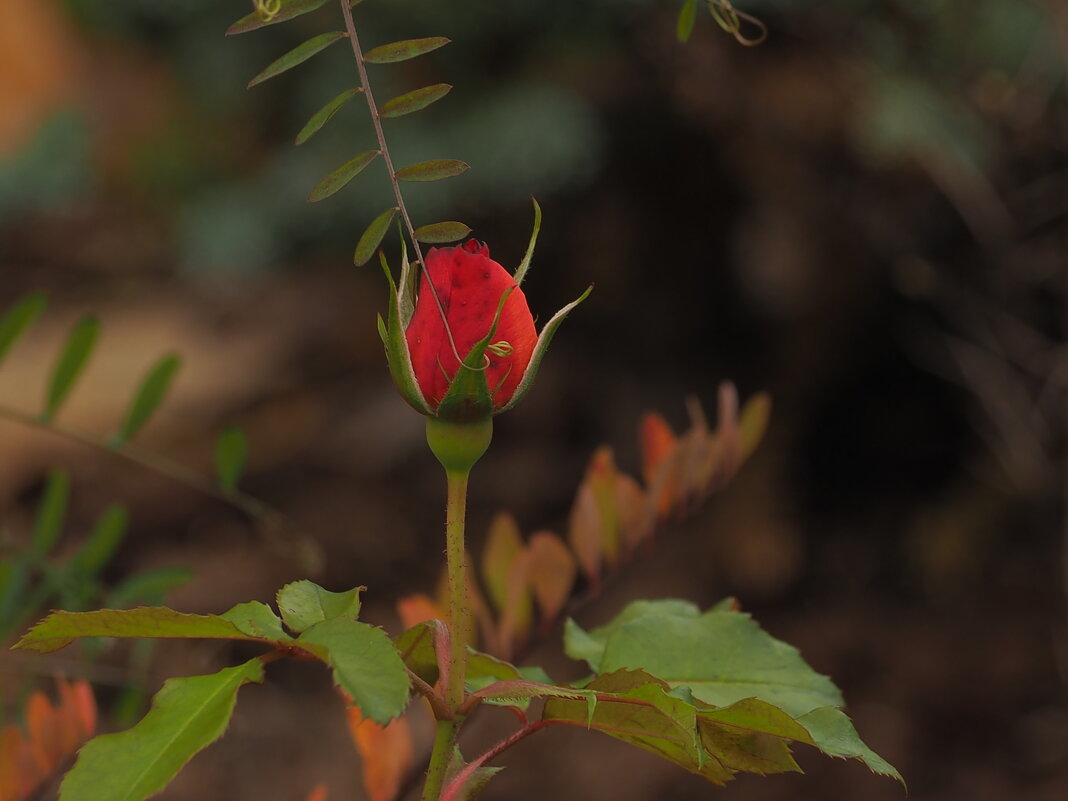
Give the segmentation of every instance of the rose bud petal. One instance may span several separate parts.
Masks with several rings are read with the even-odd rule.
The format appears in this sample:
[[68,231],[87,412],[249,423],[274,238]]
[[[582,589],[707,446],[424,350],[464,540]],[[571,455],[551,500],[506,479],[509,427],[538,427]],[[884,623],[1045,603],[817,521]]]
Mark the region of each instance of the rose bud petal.
[[[472,348],[489,333],[503,295],[510,290],[501,312],[497,327],[486,355],[488,361],[485,376],[495,412],[511,400],[526,371],[537,341],[535,325],[524,294],[505,268],[490,258],[488,246],[470,240],[462,246],[432,249],[427,253],[413,315],[405,333],[415,377],[428,404],[436,411],[460,368],[456,354],[465,359]],[[441,304],[440,311],[428,284],[431,280]],[[455,351],[447,333],[442,311],[452,333]]]

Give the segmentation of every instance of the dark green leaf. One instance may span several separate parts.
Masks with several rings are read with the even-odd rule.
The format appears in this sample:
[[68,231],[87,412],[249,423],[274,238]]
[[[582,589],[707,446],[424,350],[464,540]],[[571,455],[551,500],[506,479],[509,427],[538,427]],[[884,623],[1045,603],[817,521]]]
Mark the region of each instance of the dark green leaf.
[[39,560],[47,556],[57,542],[66,512],[69,495],[69,476],[64,470],[54,470],[49,473],[46,485],[35,518],[31,540],[34,557]]
[[236,35],[252,31],[267,26],[287,21],[301,15],[316,10],[325,4],[328,0],[281,0],[281,7],[277,13],[265,20],[258,12],[254,11],[232,24],[226,31],[226,35]]
[[155,697],[150,711],[134,728],[121,733],[99,736],[82,747],[75,765],[63,781],[60,792],[60,801],[86,801],[91,798],[112,801],[139,801],[161,791],[188,761],[223,734],[229,723],[239,687],[251,682],[262,682],[263,668],[260,659],[253,659],[242,665],[224,669],[213,675],[168,679]]
[[88,612],[53,612],[29,630],[14,647],[46,653],[63,648],[75,639],[85,637],[156,638],[199,638],[261,641],[270,644],[293,644],[293,640],[280,631],[280,623],[268,607],[256,602],[238,605],[222,615],[204,615],[183,613],[164,607],[141,607],[123,610],[105,609]]
[[100,325],[98,319],[92,316],[85,316],[77,322],[66,342],[53,370],[46,397],[45,407],[40,417],[43,422],[49,422],[65,400],[84,367],[99,335]]
[[677,21],[676,31],[677,37],[680,42],[686,42],[690,38],[695,22],[697,0],[686,0],[680,11]]
[[316,133],[351,99],[363,91],[360,86],[343,91],[332,99],[314,114],[303,127],[296,137],[295,144],[299,146],[308,140]]
[[395,176],[398,180],[426,182],[439,180],[459,175],[469,169],[469,165],[461,161],[452,159],[437,159],[413,164],[396,170]]
[[379,113],[382,118],[395,118],[421,110],[447,95],[452,88],[450,84],[439,83],[414,90],[388,100],[381,107]]
[[245,434],[239,427],[229,427],[221,433],[216,443],[215,462],[218,485],[225,492],[231,492],[235,490],[244,468],[247,456],[247,442]]
[[249,88],[278,75],[306,61],[332,44],[347,36],[343,30],[318,35],[296,47],[271,63],[248,83]]
[[277,604],[287,627],[298,633],[326,620],[341,617],[356,621],[360,610],[360,593],[363,588],[355,588],[345,592],[338,593],[329,591],[308,580],[302,580],[285,585],[277,594]]
[[429,38],[412,39],[394,42],[376,47],[364,54],[364,62],[377,64],[392,63],[411,59],[437,49],[449,43],[450,39],[443,37],[427,37]]
[[88,538],[81,548],[73,555],[68,563],[69,568],[82,577],[95,576],[109,561],[124,537],[128,522],[128,515],[122,506],[112,505],[99,517]]
[[5,357],[9,349],[27,327],[40,315],[47,303],[46,297],[43,293],[35,292],[24,297],[6,312],[0,320],[0,362]]
[[379,246],[388,230],[389,225],[398,209],[394,207],[384,211],[371,222],[361,236],[357,244],[354,254],[354,264],[361,267],[370,260]]
[[471,232],[471,228],[462,222],[454,221],[446,221],[417,227],[414,233],[418,241],[429,244],[442,244],[456,241],[465,237]]
[[361,153],[334,170],[322,179],[311,191],[308,198],[309,202],[317,202],[330,196],[338,191],[361,172],[379,155],[380,151],[374,150]]
[[383,725],[401,713],[408,702],[409,680],[403,662],[390,639],[382,630],[366,624],[337,616],[314,625],[302,633],[296,643],[314,653],[332,668],[335,683],[352,697],[364,715]]
[[133,437],[147,421],[164,399],[174,378],[181,365],[181,358],[174,354],[168,354],[153,366],[143,380],[129,407],[124,421],[120,429],[112,439],[111,444],[119,447]]
[[183,567],[163,567],[137,573],[125,579],[108,594],[105,605],[109,607],[122,609],[136,604],[153,605],[162,605],[167,592],[185,584],[192,578],[192,571]]

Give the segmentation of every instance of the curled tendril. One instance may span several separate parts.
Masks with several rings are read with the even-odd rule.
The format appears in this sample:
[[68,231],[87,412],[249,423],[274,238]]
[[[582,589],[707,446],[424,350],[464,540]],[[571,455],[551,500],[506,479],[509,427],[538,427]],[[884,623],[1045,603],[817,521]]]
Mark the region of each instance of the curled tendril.
[[491,344],[486,348],[498,357],[505,358],[511,356],[514,352],[514,347],[507,341],[502,340]]
[[269,22],[273,20],[281,10],[281,0],[252,0],[254,9],[262,22]]
[[[759,19],[735,8],[730,0],[706,0],[711,15],[719,27],[733,36],[738,43],[744,46],[755,46],[761,44],[767,37],[768,33],[767,26]],[[756,28],[758,33],[753,37],[743,34],[741,29],[743,20]]]

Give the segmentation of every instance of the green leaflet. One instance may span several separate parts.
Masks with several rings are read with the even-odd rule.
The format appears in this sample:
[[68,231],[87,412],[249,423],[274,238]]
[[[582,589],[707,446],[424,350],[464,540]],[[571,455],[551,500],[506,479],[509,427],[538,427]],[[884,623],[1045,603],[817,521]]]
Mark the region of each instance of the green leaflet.
[[428,38],[413,39],[398,41],[376,47],[364,53],[364,61],[368,63],[381,64],[398,62],[414,58],[437,49],[449,43],[449,39],[445,37],[426,37]]
[[64,470],[53,470],[49,472],[45,488],[37,511],[31,536],[33,559],[43,560],[51,551],[57,542],[66,512],[69,495],[69,476]]
[[139,387],[132,400],[120,429],[111,440],[112,446],[121,446],[135,435],[148,420],[165,398],[171,384],[181,365],[181,358],[174,354],[168,354],[160,359],[148,372]]
[[30,324],[40,315],[47,303],[46,297],[42,293],[36,292],[25,296],[5,313],[0,319],[0,362],[5,357],[9,349]]
[[471,232],[471,228],[462,222],[454,221],[445,221],[429,224],[418,227],[414,231],[416,239],[420,242],[428,244],[444,244],[456,241],[465,237]]
[[379,111],[381,118],[394,118],[419,111],[444,97],[453,88],[450,84],[440,83],[419,88],[390,99],[383,103]]
[[329,101],[312,116],[297,135],[294,143],[299,146],[307,141],[315,134],[351,99],[363,91],[361,87],[355,87],[341,92]]
[[325,620],[344,616],[352,620],[357,620],[360,609],[360,594],[362,587],[339,593],[329,591],[308,580],[302,580],[288,584],[277,592],[277,605],[288,628],[299,633]]
[[311,626],[297,639],[297,644],[314,654],[332,668],[334,682],[352,698],[365,716],[383,725],[403,711],[408,701],[409,679],[400,656],[385,632],[367,624],[344,618],[333,618]]
[[141,607],[127,610],[105,609],[88,612],[53,612],[29,630],[14,647],[46,653],[61,649],[77,638],[103,636],[109,637],[198,638],[253,640],[274,644],[291,644],[292,639],[270,626],[262,611],[250,609],[256,602],[241,604],[223,615],[186,614],[164,607]]
[[333,195],[350,182],[358,175],[380,155],[380,151],[374,150],[361,153],[333,170],[321,180],[310,192],[308,198],[309,202],[317,202]]
[[249,32],[267,26],[287,21],[296,17],[318,9],[325,4],[328,0],[281,0],[279,11],[267,20],[262,19],[258,12],[254,11],[238,20],[227,29],[226,35],[235,35]]
[[259,659],[253,659],[242,665],[221,670],[217,674],[167,680],[154,698],[151,710],[136,726],[125,732],[100,736],[92,740],[80,750],[77,762],[61,784],[60,801],[139,801],[160,791],[192,757],[223,734],[230,720],[239,688],[247,683],[263,681],[263,666]]
[[216,441],[215,462],[217,481],[219,488],[225,492],[233,492],[236,488],[241,476],[247,457],[247,440],[243,431],[236,427],[229,427],[222,432]]
[[370,261],[383,239],[393,218],[398,210],[396,206],[382,212],[372,220],[359,239],[354,252],[354,265],[361,266]]
[[278,75],[306,61],[342,38],[346,38],[347,34],[343,30],[321,34],[304,42],[269,64],[266,68],[249,81],[248,89]]
[[469,169],[469,165],[462,161],[451,159],[435,159],[406,166],[396,170],[395,176],[398,180],[420,182],[436,181],[455,176],[461,174]]
[[41,422],[50,422],[68,395],[85,366],[99,335],[100,323],[96,317],[90,315],[82,318],[77,322],[67,340],[53,370],[46,396],[45,406],[40,416]]

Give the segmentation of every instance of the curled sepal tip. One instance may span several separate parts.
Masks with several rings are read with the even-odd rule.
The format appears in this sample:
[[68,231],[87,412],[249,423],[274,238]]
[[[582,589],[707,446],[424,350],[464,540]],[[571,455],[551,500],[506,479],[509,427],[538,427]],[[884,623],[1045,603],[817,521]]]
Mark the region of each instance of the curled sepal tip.
[[589,296],[593,289],[591,284],[578,298],[565,306],[550,319],[543,328],[532,353],[529,364],[511,399],[497,410],[503,412],[515,406],[530,388],[536,376],[542,359],[547,351],[555,332],[569,313]]

